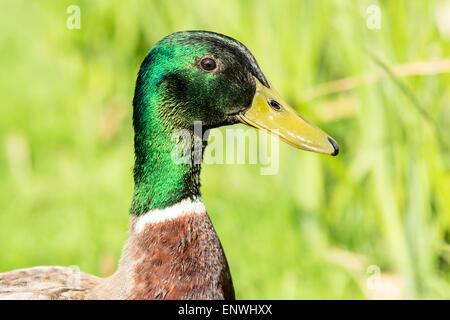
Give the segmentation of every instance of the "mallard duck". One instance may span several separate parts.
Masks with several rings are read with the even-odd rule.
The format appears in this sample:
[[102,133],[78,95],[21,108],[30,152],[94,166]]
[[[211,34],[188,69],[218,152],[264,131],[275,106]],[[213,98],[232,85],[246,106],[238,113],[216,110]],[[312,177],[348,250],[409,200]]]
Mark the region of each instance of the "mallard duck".
[[[179,163],[173,160],[173,151],[178,142],[173,136],[174,131],[182,129],[194,135],[194,121],[201,121],[203,132],[212,128],[240,123],[268,131],[295,147],[324,154],[337,155],[339,149],[337,143],[325,133],[301,117],[274,89],[263,74],[251,52],[240,42],[224,35],[205,31],[185,31],[172,34],[162,39],[149,51],[140,68],[137,79],[133,104],[133,116],[135,156],[134,179],[135,186],[130,212],[129,237],[124,246],[117,271],[111,276],[104,279],[65,267],[39,267],[17,270],[0,274],[0,298],[23,299],[234,299],[235,295],[229,268],[220,242],[202,201],[199,181],[201,161],[194,161],[196,156],[202,156],[206,143],[202,143],[200,152],[192,152],[187,163]],[[194,149],[194,138],[187,147],[189,151]]]

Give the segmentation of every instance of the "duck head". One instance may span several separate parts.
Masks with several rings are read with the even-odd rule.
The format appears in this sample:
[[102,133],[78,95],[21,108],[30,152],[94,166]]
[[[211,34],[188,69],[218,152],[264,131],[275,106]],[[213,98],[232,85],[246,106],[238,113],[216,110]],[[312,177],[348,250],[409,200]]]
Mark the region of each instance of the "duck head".
[[194,163],[174,164],[171,154],[176,144],[172,137],[174,131],[182,129],[194,133],[194,121],[201,121],[203,130],[239,123],[243,123],[272,133],[291,145],[301,149],[333,155],[338,154],[338,145],[332,138],[300,116],[273,88],[260,69],[254,57],[244,45],[234,39],[216,33],[203,31],[187,31],[175,33],[164,38],[151,49],[142,63],[137,79],[134,100],[133,122],[135,131],[135,160],[134,177],[135,187],[131,212],[137,216],[153,209],[165,208],[187,198],[193,199],[200,196],[200,164]]
[[[269,132],[280,137],[284,141],[293,146],[305,150],[337,156],[339,150],[338,145],[332,138],[298,114],[276,91],[263,74],[251,52],[241,43],[227,36],[207,31],[184,31],[167,36],[154,46],[142,64],[137,83],[134,103],[135,107],[134,123],[136,128],[148,117],[159,117],[165,125],[174,128],[191,128],[194,121],[201,121],[204,128],[208,129],[240,122]],[[144,106],[152,106],[151,98],[158,101],[149,110]],[[136,106],[145,108],[136,111]]]

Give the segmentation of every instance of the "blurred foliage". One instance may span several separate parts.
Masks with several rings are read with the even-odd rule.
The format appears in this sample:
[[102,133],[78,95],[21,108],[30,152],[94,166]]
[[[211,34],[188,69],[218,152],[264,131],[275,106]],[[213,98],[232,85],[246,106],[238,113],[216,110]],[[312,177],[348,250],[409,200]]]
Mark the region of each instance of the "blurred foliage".
[[[113,272],[126,236],[129,207],[132,193],[133,151],[131,117],[135,78],[141,61],[154,43],[164,36],[178,30],[201,29],[223,33],[241,41],[253,52],[266,76],[301,113],[336,138],[342,149],[338,158],[303,152],[280,143],[280,171],[274,176],[260,176],[258,165],[205,165],[202,174],[203,198],[222,242],[229,261],[238,298],[248,299],[337,298],[450,298],[450,174],[449,170],[450,74],[445,72],[396,78],[387,77],[346,90],[308,99],[304,93],[317,84],[381,69],[368,52],[372,53],[389,67],[416,61],[441,61],[450,57],[449,1],[205,1],[10,1],[0,3],[0,222],[0,272],[38,265],[77,265],[86,272],[106,277]],[[81,7],[81,30],[68,30],[66,9],[72,3]],[[381,30],[368,29],[366,8],[374,3],[381,7]]]

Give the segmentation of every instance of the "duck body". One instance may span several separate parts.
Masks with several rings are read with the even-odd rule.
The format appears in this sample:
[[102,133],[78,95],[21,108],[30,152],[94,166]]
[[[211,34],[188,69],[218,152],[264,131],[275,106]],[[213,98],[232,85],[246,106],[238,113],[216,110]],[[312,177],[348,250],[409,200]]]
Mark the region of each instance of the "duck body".
[[69,267],[45,266],[40,266],[31,268],[14,270],[6,273],[0,273],[0,300],[76,300],[85,299],[91,290],[102,282],[101,278],[91,275]]
[[[134,192],[130,212],[129,237],[124,246],[117,271],[108,278],[99,278],[71,268],[55,267],[39,267],[0,273],[0,299],[234,299],[235,295],[229,267],[221,244],[201,199],[200,188],[200,169],[206,142],[202,139],[211,128],[241,123],[272,132],[290,144],[302,149],[337,155],[337,144],[331,138],[298,115],[270,86],[250,51],[242,43],[223,35],[205,31],[186,31],[169,35],[156,44],[144,59],[138,74],[133,104],[134,145],[135,149]],[[201,125],[200,132],[194,127],[199,121]]]
[[229,269],[220,241],[201,200],[192,201],[188,199],[172,207],[140,217],[132,217],[130,221],[129,238],[124,246],[118,269],[112,276],[104,279],[90,275],[75,269],[62,267],[38,267],[17,270],[0,274],[0,299],[139,299],[177,299],[209,299],[234,299],[235,296]]
[[[89,298],[103,299],[114,291],[117,299],[235,299],[234,291],[228,265],[219,239],[201,201],[185,200],[168,209],[162,210],[155,214],[172,215],[170,219],[155,222],[152,216],[144,216],[140,218],[132,218],[130,222],[130,236],[124,248],[118,271],[93,291]],[[127,285],[123,286],[116,285],[120,283]]]

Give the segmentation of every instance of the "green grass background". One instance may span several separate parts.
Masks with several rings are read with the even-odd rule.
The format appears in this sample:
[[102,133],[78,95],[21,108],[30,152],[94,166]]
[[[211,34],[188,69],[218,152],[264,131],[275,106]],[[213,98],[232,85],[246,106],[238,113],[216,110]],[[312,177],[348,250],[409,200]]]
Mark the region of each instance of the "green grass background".
[[[295,108],[335,138],[340,143],[341,153],[337,158],[304,152],[280,143],[280,170],[275,176],[261,176],[257,165],[205,165],[202,174],[203,198],[227,254],[238,299],[279,299],[312,298],[362,299],[376,297],[426,298],[450,298],[450,173],[449,169],[450,73],[410,76],[397,79],[386,77],[376,82],[359,85],[355,89],[308,99],[307,89],[325,82],[380,69],[367,52],[372,52],[390,67],[408,62],[442,60],[450,56],[450,40],[438,26],[438,14],[446,1],[205,1],[0,1],[0,272],[38,265],[76,265],[87,272],[106,277],[113,272],[125,239],[133,184],[131,173],[133,164],[131,105],[137,71],[147,51],[163,36],[179,30],[204,29],[223,33],[241,41],[251,50],[268,78]],[[81,7],[81,30],[68,30],[66,9],[72,3]],[[366,26],[367,6],[377,4],[381,9],[381,30],[371,30]],[[379,289],[368,286],[375,279]]]

